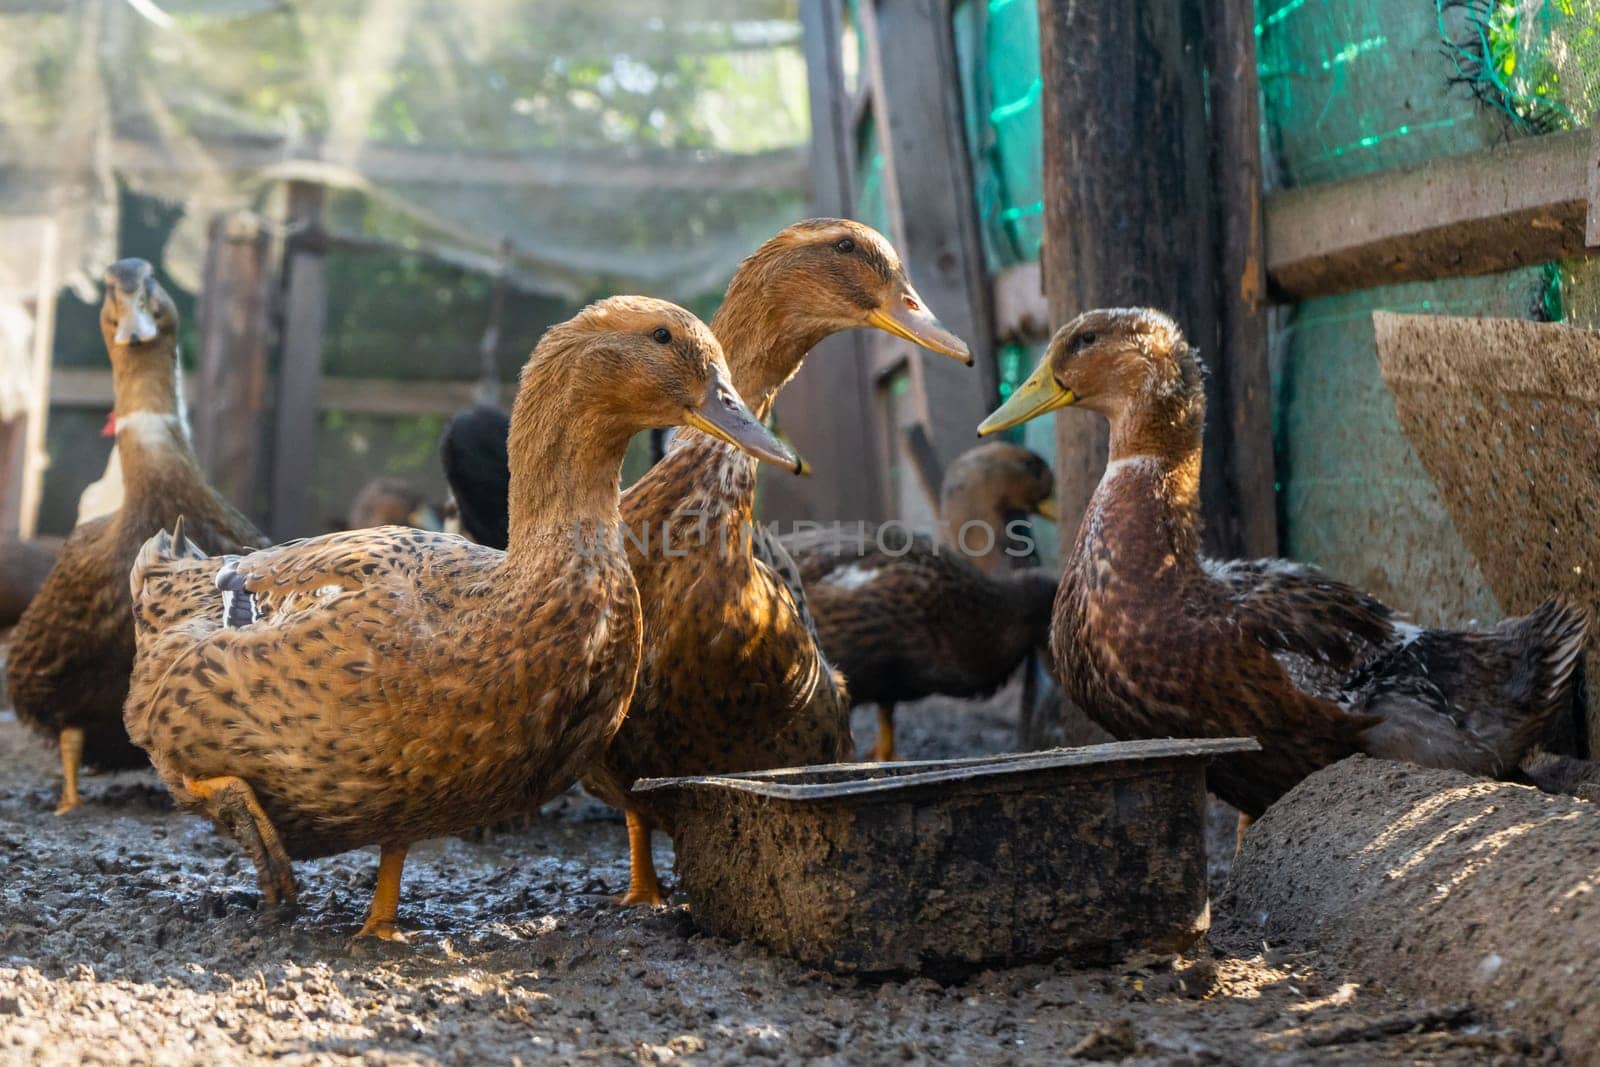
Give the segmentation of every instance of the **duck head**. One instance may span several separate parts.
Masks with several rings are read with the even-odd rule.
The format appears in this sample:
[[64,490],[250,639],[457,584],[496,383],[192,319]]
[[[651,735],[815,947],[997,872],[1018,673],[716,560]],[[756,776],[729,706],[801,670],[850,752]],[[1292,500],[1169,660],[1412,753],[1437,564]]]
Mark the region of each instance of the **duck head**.
[[1173,319],[1153,309],[1103,309],[1083,313],[1056,332],[1039,366],[1005,403],[979,425],[979,436],[995,433],[1064,407],[1074,406],[1101,413],[1111,421],[1113,457],[1119,452],[1119,439],[1151,435],[1164,440],[1139,443],[1140,450],[1161,452],[1197,444],[1205,405],[1198,360]]
[[807,325],[830,332],[857,327],[877,328],[932,351],[971,364],[973,359],[966,343],[942,325],[912,284],[892,244],[872,227],[852,220],[823,218],[807,220],[786,227],[754,253],[744,265],[768,284],[780,285],[794,316]]
[[174,301],[155,278],[153,266],[143,259],[131,258],[112,263],[104,273],[105,292],[99,323],[113,370],[115,410],[111,426],[121,439],[124,429],[136,433],[149,444],[161,444],[176,436],[187,437],[182,400],[177,338],[179,319]]
[[969,346],[941,323],[912,284],[893,246],[873,228],[851,220],[818,218],[792,224],[767,241],[742,263],[712,324],[725,345],[735,382],[743,396],[760,410],[798,369],[807,351],[833,333],[852,328],[877,328],[934,352],[971,364]]
[[101,329],[108,351],[144,348],[164,340],[170,342],[175,340],[178,322],[177,309],[170,296],[156,280],[153,265],[142,259],[130,258],[114,262],[104,273],[105,295],[101,311]]
[[686,425],[716,437],[763,461],[803,474],[807,466],[750,412],[732,386],[723,350],[709,328],[693,314],[670,302],[642,297],[623,296],[604,299],[547,332],[529,363],[529,370],[545,359],[581,364],[587,384],[582,396],[570,398],[595,416],[626,432]]
[[1054,476],[1047,462],[1029,449],[1003,441],[983,443],[965,452],[952,463],[946,472],[941,487],[941,514],[949,521],[957,523],[974,519],[1006,522],[1037,514],[1049,519],[1055,519]]

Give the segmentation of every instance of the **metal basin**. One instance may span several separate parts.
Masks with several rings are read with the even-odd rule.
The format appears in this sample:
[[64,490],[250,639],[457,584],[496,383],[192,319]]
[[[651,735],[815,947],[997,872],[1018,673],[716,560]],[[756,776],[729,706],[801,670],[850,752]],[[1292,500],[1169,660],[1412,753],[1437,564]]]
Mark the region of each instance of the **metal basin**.
[[642,780],[634,786],[672,808],[678,873],[699,927],[720,936],[753,940],[804,962],[842,972],[958,973],[980,966],[1069,955],[1084,962],[1105,962],[1139,950],[1182,950],[1209,928],[1204,830],[1204,764],[1209,757],[1258,749],[1250,739],[1137,741],[976,759],[820,766],[721,776]]

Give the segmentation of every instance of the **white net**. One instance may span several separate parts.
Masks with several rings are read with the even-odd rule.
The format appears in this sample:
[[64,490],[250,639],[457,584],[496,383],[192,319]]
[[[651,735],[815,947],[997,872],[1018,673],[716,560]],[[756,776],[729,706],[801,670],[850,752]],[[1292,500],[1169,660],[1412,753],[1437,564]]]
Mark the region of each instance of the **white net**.
[[[500,270],[523,289],[574,300],[610,284],[688,301],[717,287],[741,255],[803,209],[808,118],[795,0],[680,0],[671,5],[635,0],[55,0],[13,0],[0,9],[0,87],[0,213],[56,219],[66,277],[85,282],[120,251],[116,246],[120,187],[180,204],[184,215],[161,255],[168,276],[193,286],[202,267],[207,219],[217,210],[253,207],[271,216],[286,178],[311,177],[329,186],[328,226],[335,234],[391,242],[457,265]],[[10,273],[27,278],[35,268],[23,251],[0,250]]]

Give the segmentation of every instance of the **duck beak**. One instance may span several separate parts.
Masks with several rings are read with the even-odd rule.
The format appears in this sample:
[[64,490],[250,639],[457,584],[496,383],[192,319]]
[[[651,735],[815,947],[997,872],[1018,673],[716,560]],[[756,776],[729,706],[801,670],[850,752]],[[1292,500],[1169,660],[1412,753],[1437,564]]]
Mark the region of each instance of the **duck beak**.
[[973,358],[966,343],[945,327],[927,308],[919,294],[907,283],[901,283],[883,304],[869,312],[867,320],[870,325],[934,352],[955,358],[971,366]]
[[1035,513],[1048,520],[1054,522],[1058,521],[1058,512],[1056,499],[1053,495],[1037,502],[1034,506]]
[[1046,413],[1072,404],[1078,399],[1072,390],[1064,388],[1056,381],[1046,358],[1003,404],[980,424],[977,431],[979,436],[985,436],[1013,427]]
[[123,296],[118,299],[117,320],[114,342],[119,345],[126,345],[132,343],[146,343],[155,339],[159,332],[156,322],[146,307],[144,300],[138,297]]
[[792,451],[757,419],[742,402],[722,371],[718,370],[706,399],[698,408],[686,410],[683,420],[684,424],[737,447],[758,459],[786,468],[796,474],[810,474],[810,467]]

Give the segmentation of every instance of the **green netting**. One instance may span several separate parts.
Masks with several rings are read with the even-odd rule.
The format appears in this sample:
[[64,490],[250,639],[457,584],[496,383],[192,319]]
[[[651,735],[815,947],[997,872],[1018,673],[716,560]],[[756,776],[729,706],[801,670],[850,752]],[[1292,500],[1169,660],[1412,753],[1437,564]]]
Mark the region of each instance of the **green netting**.
[[[1263,101],[1263,148],[1268,172],[1278,186],[1314,183],[1416,164],[1436,157],[1477,152],[1511,138],[1583,123],[1594,107],[1600,23],[1596,0],[1372,0],[1258,0],[1256,29]],[[1276,347],[1274,381],[1280,524],[1288,554],[1315,562],[1384,596],[1428,623],[1494,618],[1500,610],[1402,431],[1379,372],[1371,314],[1375,310],[1556,319],[1592,305],[1593,272],[1546,265],[1485,277],[1410,284],[1296,304]]]
[[876,121],[870,115],[858,129],[855,218],[892,237],[893,232],[885,185],[885,159],[878,140]]
[[1502,111],[1524,132],[1539,133],[1585,126],[1600,100],[1600,10],[1586,0],[1547,0],[1541,3],[1517,3],[1510,0],[1437,0],[1440,32],[1460,78],[1482,103]]
[[1043,232],[1043,144],[1037,0],[959,0],[952,14],[977,202],[987,261],[991,271],[1038,258]]

